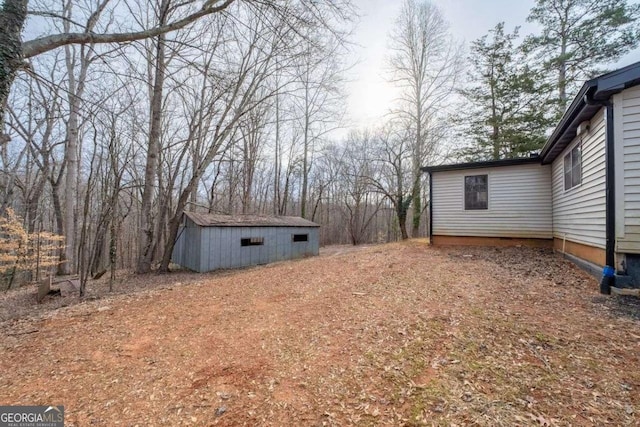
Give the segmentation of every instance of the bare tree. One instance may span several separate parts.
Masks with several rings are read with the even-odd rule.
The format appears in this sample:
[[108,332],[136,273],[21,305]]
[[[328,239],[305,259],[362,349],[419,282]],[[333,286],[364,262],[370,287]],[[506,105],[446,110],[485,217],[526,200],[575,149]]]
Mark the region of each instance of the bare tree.
[[[270,103],[265,102],[250,110],[241,121],[239,125],[240,141],[240,147],[242,167],[242,198],[241,202],[243,214],[251,213],[253,208],[252,204],[254,185],[254,180],[256,173],[256,168],[263,148],[265,136],[265,128],[267,124]],[[258,94],[258,98],[263,98],[262,94]]]
[[412,199],[412,189],[414,181],[412,173],[413,159],[412,145],[407,131],[404,127],[398,126],[391,122],[377,133],[377,142],[374,157],[379,174],[368,177],[371,183],[379,193],[385,196],[393,205],[402,240],[408,239],[409,235],[407,229],[407,218]]
[[[2,209],[14,208],[32,229],[48,228],[69,236],[68,270],[80,272],[83,294],[91,277],[110,268],[112,285],[119,267],[148,272],[155,262],[161,261],[161,270],[167,270],[182,213],[186,209],[234,213],[298,213],[303,180],[306,186],[305,210],[312,219],[339,223],[344,198],[335,193],[338,165],[331,165],[319,147],[339,120],[335,88],[340,80],[338,62],[321,57],[344,42],[342,27],[350,12],[348,0],[309,2],[299,0],[215,2],[162,0],[153,1],[65,0],[50,7],[50,0],[31,0],[29,11],[45,22],[36,43],[24,42],[20,54],[30,62],[15,80],[4,124],[13,139],[0,147],[0,190]],[[201,6],[208,12],[181,28],[171,26],[198,12]],[[131,15],[123,23],[112,18],[128,9]],[[327,242],[346,238],[344,233],[335,233]],[[304,60],[311,58],[308,73]],[[225,6],[214,14],[211,8]]]
[[205,102],[216,104],[215,120],[204,130],[203,137],[210,142],[204,150],[204,154],[197,164],[192,164],[192,175],[180,193],[168,225],[169,231],[160,267],[161,271],[167,271],[175,242],[182,213],[193,191],[197,191],[197,186],[205,172],[224,145],[229,143],[234,139],[242,119],[253,110],[260,107],[273,95],[273,91],[262,92],[263,85],[273,74],[276,66],[283,66],[282,62],[275,62],[275,54],[285,47],[284,43],[287,33],[292,34],[288,26],[278,25],[273,26],[268,21],[249,16],[246,23],[240,27],[227,20],[224,30],[228,32],[229,45],[217,47],[226,64],[237,64],[238,68],[221,71],[218,78],[226,74],[224,80],[218,80],[215,85],[211,85]]
[[[140,215],[139,248],[138,260],[136,273],[146,273],[150,271],[153,254],[154,235],[155,225],[151,211],[154,192],[156,188],[156,174],[158,166],[158,159],[160,148],[163,92],[167,64],[165,56],[166,46],[166,37],[164,32],[156,37],[154,53],[148,62],[153,64],[152,78],[153,82],[150,95],[150,121],[143,189]],[[156,11],[157,27],[164,27],[168,21],[170,12],[171,0],[160,0]]]
[[[103,0],[99,8],[91,15],[84,32],[72,32],[66,29],[61,33],[44,36],[28,41],[22,41],[22,30],[28,14],[59,18],[68,23],[70,18],[64,14],[59,15],[46,10],[28,10],[28,0],[5,0],[0,11],[0,45],[7,47],[0,51],[0,107],[0,117],[4,118],[4,110],[15,75],[23,65],[23,58],[30,58],[60,47],[75,44],[89,44],[122,43],[150,38],[183,28],[188,25],[205,16],[223,11],[236,0],[207,0],[201,8],[197,9],[199,2],[189,0],[181,3],[184,12],[182,17],[170,22],[137,31],[130,31],[98,34],[93,32],[93,28],[110,0]],[[8,137],[2,132],[3,139],[0,143],[6,142]]]
[[[95,55],[90,45],[80,45],[78,51],[71,45],[65,45],[65,64],[68,78],[67,82],[68,114],[66,122],[65,151],[64,163],[66,168],[64,202],[64,231],[66,247],[66,262],[62,267],[65,274],[71,274],[77,271],[76,255],[76,204],[78,177],[78,140],[79,136],[81,104],[85,89],[89,66],[95,59]],[[64,5],[62,25],[65,33],[71,32],[74,0],[66,0]],[[102,0],[101,4],[97,2],[95,11],[90,15],[84,28],[85,33],[92,32],[99,16],[108,0]]]
[[[340,88],[343,70],[339,61],[341,53],[342,45],[331,40],[313,41],[314,34],[307,34],[305,39],[306,51],[297,70],[297,82],[299,86],[299,93],[294,98],[294,104],[300,112],[298,120],[302,137],[302,177],[300,201],[300,216],[309,218],[308,211],[309,176],[312,165],[314,152],[319,141],[328,133],[334,130],[336,126],[336,119],[341,116]],[[319,44],[324,49],[317,49]]]
[[[18,102],[8,108],[9,114],[8,124],[10,129],[26,142],[21,153],[16,157],[14,165],[9,165],[6,146],[3,155],[3,160],[7,167],[2,169],[9,179],[6,183],[15,185],[23,194],[24,215],[27,226],[27,232],[31,233],[35,232],[36,224],[40,209],[40,203],[51,175],[51,171],[55,162],[54,150],[64,143],[56,140],[57,118],[60,114],[60,103],[58,98],[50,99],[49,94],[40,81],[28,77],[24,81],[26,92],[22,96],[24,103]],[[11,198],[3,200],[3,205],[8,206],[11,202]],[[18,175],[17,170],[24,167],[24,173]]]
[[346,220],[351,243],[357,245],[371,239],[366,237],[371,233],[371,225],[377,216],[387,196],[379,191],[372,183],[381,181],[378,171],[379,164],[374,159],[374,144],[377,142],[370,131],[366,130],[361,132],[352,132],[348,137],[343,148],[340,162],[340,173],[339,180],[344,191],[343,195]]
[[441,133],[437,129],[446,111],[447,101],[455,87],[461,64],[460,48],[451,37],[448,25],[441,11],[433,4],[427,0],[404,0],[395,28],[391,36],[392,50],[390,61],[393,82],[397,84],[401,90],[401,96],[397,107],[394,112],[400,120],[400,124],[406,128],[411,142],[412,164],[411,203],[413,204],[412,237],[418,235],[422,210],[422,174],[420,168],[427,162],[434,160],[438,145],[441,141]]

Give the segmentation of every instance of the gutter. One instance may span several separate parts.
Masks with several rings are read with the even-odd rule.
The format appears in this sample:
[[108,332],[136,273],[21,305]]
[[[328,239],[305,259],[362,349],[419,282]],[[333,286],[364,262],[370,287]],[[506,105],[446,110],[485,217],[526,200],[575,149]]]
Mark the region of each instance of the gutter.
[[466,170],[481,168],[496,167],[511,166],[527,164],[540,164],[541,160],[540,156],[536,155],[532,155],[528,157],[512,158],[496,160],[489,160],[470,162],[451,164],[447,164],[435,166],[430,166],[422,167],[421,170],[428,173],[435,172]]
[[605,208],[606,212],[605,217],[606,251],[605,265],[602,278],[600,284],[600,293],[607,295],[611,295],[611,288],[615,286],[615,181],[615,172],[614,149],[615,145],[614,134],[614,108],[610,99],[602,100],[595,100],[593,97],[593,92],[587,92],[584,96],[584,102],[588,105],[599,105],[606,108],[606,126],[605,149]]
[[428,173],[429,185],[429,202],[428,225],[428,233],[429,243],[433,245],[433,192],[432,177],[432,173],[429,169]]
[[[575,118],[584,107],[583,103],[590,105],[598,105],[592,99],[592,93],[590,93],[594,87],[598,86],[595,78],[584,83],[576,97],[567,109],[560,121],[543,147],[540,153],[540,157],[543,164],[547,164],[547,156],[556,143],[575,119]],[[589,103],[588,99],[593,101],[595,103],[589,104]]]

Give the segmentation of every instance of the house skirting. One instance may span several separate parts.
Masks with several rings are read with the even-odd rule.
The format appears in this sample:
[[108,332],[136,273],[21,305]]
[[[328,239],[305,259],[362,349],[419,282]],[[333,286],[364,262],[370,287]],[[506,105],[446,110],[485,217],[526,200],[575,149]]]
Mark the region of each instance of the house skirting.
[[515,246],[522,246],[544,248],[552,248],[554,244],[552,239],[532,238],[491,237],[463,236],[452,236],[434,235],[431,237],[433,245],[446,245],[469,246],[496,246],[500,247]]
[[606,253],[605,249],[600,248],[587,245],[566,240],[566,241],[560,238],[554,238],[553,245],[555,250],[561,253],[566,253],[587,261],[598,266],[602,266],[606,265]]

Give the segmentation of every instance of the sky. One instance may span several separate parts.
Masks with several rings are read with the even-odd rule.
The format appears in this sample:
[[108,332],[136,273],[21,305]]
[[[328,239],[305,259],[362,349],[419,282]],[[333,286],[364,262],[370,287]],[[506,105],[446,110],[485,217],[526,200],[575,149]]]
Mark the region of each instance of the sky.
[[[346,127],[370,127],[379,124],[389,110],[389,106],[397,95],[392,85],[386,82],[387,74],[386,58],[388,53],[389,36],[403,0],[353,0],[361,15],[354,36],[354,44],[352,58],[357,62],[347,74],[347,110]],[[525,22],[534,0],[432,0],[438,5],[449,22],[452,35],[468,47],[469,43],[484,35],[500,21],[504,21],[507,30],[511,32],[516,25],[521,27],[520,34],[525,35],[537,31],[537,25]],[[623,57],[613,68],[624,66],[640,60],[640,48]]]

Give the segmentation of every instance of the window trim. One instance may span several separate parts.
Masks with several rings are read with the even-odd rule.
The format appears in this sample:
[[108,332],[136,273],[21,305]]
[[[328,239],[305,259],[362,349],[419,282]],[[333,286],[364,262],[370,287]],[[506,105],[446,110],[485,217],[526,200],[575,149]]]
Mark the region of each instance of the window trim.
[[[565,193],[570,191],[581,186],[583,182],[583,157],[582,142],[581,140],[573,146],[562,156],[563,174],[562,173],[563,190]],[[569,168],[570,170],[571,183],[573,183],[573,172],[574,168],[573,161],[573,151],[578,148],[580,152],[580,168],[579,172],[580,176],[580,180],[577,184],[567,187],[567,177],[566,162],[567,158],[570,160],[571,164]]]
[[[482,211],[486,211],[490,210],[489,195],[489,173],[483,173],[485,174],[464,175],[462,184],[463,190],[463,210],[466,212]],[[467,190],[466,183],[468,177],[479,177],[481,176],[486,177],[486,188],[487,188],[486,192],[487,194],[486,207],[482,208],[467,208]]]
[[241,247],[246,247],[263,246],[264,244],[264,237],[243,237],[239,240],[241,240]]

